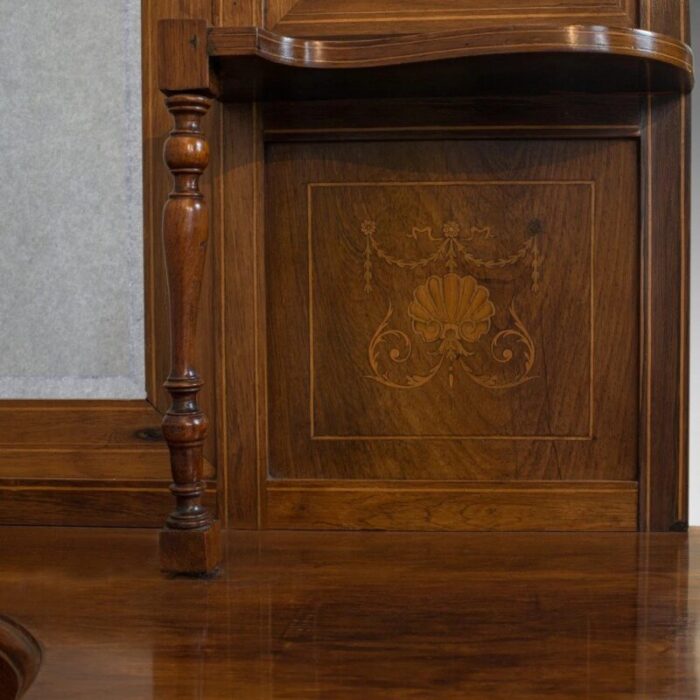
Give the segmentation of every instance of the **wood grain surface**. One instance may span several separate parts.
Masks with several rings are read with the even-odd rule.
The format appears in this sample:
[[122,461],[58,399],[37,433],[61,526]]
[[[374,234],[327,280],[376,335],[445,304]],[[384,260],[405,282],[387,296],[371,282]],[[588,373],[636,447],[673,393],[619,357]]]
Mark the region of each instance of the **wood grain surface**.
[[58,700],[99,697],[108,700],[218,700],[241,699],[338,700],[409,698],[521,700],[602,698],[660,700],[692,700],[698,696],[697,639],[700,614],[700,535],[575,534],[231,533],[227,539],[228,567],[220,580],[164,580],[157,572],[157,533],[14,528],[0,532],[0,597],[3,609],[40,639],[45,651],[43,667],[26,700]]
[[[269,452],[265,469],[271,483],[315,479],[319,488],[296,492],[296,504],[276,492],[268,513],[272,522],[323,522],[313,499],[324,498],[325,522],[338,522],[342,490],[322,494],[324,480],[362,480],[495,482],[546,481],[637,481],[638,459],[639,234],[636,212],[637,149],[633,141],[517,141],[513,140],[311,145],[270,144],[267,149],[266,244]],[[369,522],[378,513],[397,513],[396,527],[422,528],[436,524],[412,498],[439,513],[442,495],[406,494],[406,509],[399,507],[400,495],[385,496],[377,484],[377,500],[356,493],[340,521]],[[446,509],[441,527],[473,529],[480,517],[472,499],[488,501],[487,489],[481,494],[453,495],[454,509]],[[619,492],[622,520],[605,507],[591,508],[585,528],[615,529],[615,523],[635,527],[634,500],[629,490]],[[448,311],[454,293],[480,298],[479,304]],[[548,529],[571,528],[571,520],[548,509]],[[513,521],[505,516],[501,527],[528,530],[527,515]],[[556,496],[533,496],[533,504]]]

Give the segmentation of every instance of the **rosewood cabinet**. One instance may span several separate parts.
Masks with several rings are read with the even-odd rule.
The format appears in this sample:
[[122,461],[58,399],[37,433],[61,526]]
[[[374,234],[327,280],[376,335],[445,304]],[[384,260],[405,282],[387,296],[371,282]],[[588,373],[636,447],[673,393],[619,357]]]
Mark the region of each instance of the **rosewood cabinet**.
[[[262,8],[223,2],[214,16],[165,19],[159,26],[159,83],[175,125],[164,151],[174,184],[162,220],[170,292],[172,370],[165,385],[174,401],[163,422],[171,456],[177,505],[161,535],[163,569],[176,572],[209,573],[220,564],[219,520],[203,506],[203,456],[209,423],[196,398],[203,384],[195,363],[203,349],[217,357],[208,377],[218,455],[218,518],[238,528],[522,531],[685,530],[687,518],[688,97],[693,81],[686,2],[624,0],[532,3],[461,0],[414,2],[348,0],[279,0]],[[210,285],[203,311],[200,296],[203,278]],[[202,332],[195,329],[198,313],[210,318]],[[206,197],[199,182],[206,171]]]

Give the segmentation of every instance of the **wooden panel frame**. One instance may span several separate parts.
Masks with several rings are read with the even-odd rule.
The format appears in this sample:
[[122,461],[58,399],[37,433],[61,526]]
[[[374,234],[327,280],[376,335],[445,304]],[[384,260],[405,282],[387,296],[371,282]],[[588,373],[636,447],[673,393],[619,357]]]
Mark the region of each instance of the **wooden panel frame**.
[[[361,482],[295,481],[267,479],[263,499],[263,523],[270,528],[446,529],[561,530],[589,529],[610,530],[635,530],[637,526],[637,495],[635,482],[582,483],[480,484],[472,482],[444,483]],[[522,138],[540,140],[555,132],[553,125],[560,121],[560,135],[567,133],[563,126],[578,126],[572,130],[576,136],[612,138],[614,133],[628,126],[628,134],[639,134],[639,101],[629,115],[629,124],[611,125],[600,134],[594,120],[603,116],[602,106],[590,98],[578,106],[577,123],[566,121],[574,110],[568,106],[551,104],[549,118],[538,124],[541,97],[508,106],[497,117],[490,109],[489,101],[479,100],[478,106],[461,103],[454,124],[469,115],[471,123],[463,124],[458,138],[484,139],[498,127],[509,123],[510,129],[501,130],[501,138]],[[431,134],[442,141],[451,138],[452,131],[440,134],[437,126]],[[413,109],[403,108],[394,110],[401,114],[415,114]],[[338,142],[345,142],[344,134],[337,131]],[[420,129],[411,137],[422,140]],[[272,108],[269,113],[277,115],[280,110]],[[519,110],[520,124],[513,118]],[[283,138],[277,130],[273,139]],[[330,132],[322,131],[326,141]]]
[[[108,525],[134,527],[159,527],[171,506],[169,457],[160,432],[161,415],[148,401],[1,401],[0,407],[0,525]],[[213,466],[208,463],[206,476],[210,482],[215,475]]]
[[561,482],[517,482],[512,485],[468,482],[425,482],[403,485],[396,482],[352,481],[288,481],[268,481],[265,494],[264,523],[267,529],[442,531],[453,531],[457,522],[461,531],[636,531],[638,524],[636,514],[638,491],[636,482]]
[[[649,95],[644,113],[641,157],[642,165],[642,258],[644,286],[642,290],[642,326],[644,333],[642,352],[642,416],[639,517],[641,530],[652,531],[674,530],[683,531],[688,527],[688,453],[689,307],[690,171],[690,99],[688,95]],[[689,3],[673,0],[640,0],[640,17],[643,28],[663,33],[689,43]]]
[[[267,477],[265,324],[264,223],[260,202],[264,180],[264,148],[267,141],[385,140],[389,139],[566,137],[573,138],[636,138],[641,155],[642,253],[642,362],[640,418],[643,428],[638,499],[635,484],[602,484],[607,493],[632,495],[639,508],[636,521],[599,512],[602,528],[665,531],[687,529],[687,347],[688,221],[687,214],[688,102],[685,96],[656,96],[652,98],[623,98],[613,107],[608,97],[583,96],[558,106],[536,97],[524,109],[522,100],[498,102],[498,123],[486,100],[460,102],[459,109],[449,110],[442,104],[423,101],[400,111],[378,102],[369,111],[360,104],[276,103],[268,106],[226,105],[223,128],[234,144],[224,147],[225,192],[224,218],[228,223],[225,259],[237,261],[235,268],[225,272],[227,291],[235,301],[224,313],[235,332],[227,334],[228,353],[236,353],[237,361],[227,365],[228,385],[237,393],[241,390],[245,405],[256,402],[256,414],[241,412],[229,426],[231,443],[237,446],[228,463],[230,518],[235,527],[305,527],[305,516],[322,528],[352,527],[347,515],[355,499],[395,500],[398,484],[359,483],[354,485],[271,481]],[[455,506],[469,502],[469,496],[452,487],[449,495]],[[411,493],[418,509],[425,507],[425,494]],[[672,358],[662,367],[652,361],[654,357]],[[548,501],[532,492],[531,503]],[[375,521],[373,526],[392,527],[392,523]],[[512,511],[512,504],[503,501],[504,512]],[[671,325],[665,317],[678,315]],[[529,113],[529,120],[514,117]]]

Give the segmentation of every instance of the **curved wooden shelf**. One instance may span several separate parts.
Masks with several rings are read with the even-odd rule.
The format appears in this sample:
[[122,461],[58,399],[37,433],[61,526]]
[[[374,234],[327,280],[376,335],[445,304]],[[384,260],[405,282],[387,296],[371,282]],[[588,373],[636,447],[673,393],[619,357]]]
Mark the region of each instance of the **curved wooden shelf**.
[[8,618],[0,616],[0,700],[15,700],[23,696],[33,682],[40,668],[42,656],[40,647],[34,638],[27,630]]
[[646,30],[574,25],[518,28],[491,28],[487,30],[471,30],[339,40],[313,39],[285,37],[263,29],[249,28],[219,28],[210,31],[210,54],[215,56],[254,55],[272,62],[303,68],[364,68],[486,55],[507,55],[566,52],[632,56],[670,65],[691,76],[693,67],[692,52],[688,46],[672,38]]
[[686,43],[646,30],[574,25],[475,29],[435,33],[332,40],[284,37],[260,28],[216,28],[209,31],[209,54],[219,62],[224,97],[249,99],[333,97],[336,93],[345,96],[469,95],[486,93],[531,94],[564,90],[587,92],[688,92],[693,87],[693,55]]

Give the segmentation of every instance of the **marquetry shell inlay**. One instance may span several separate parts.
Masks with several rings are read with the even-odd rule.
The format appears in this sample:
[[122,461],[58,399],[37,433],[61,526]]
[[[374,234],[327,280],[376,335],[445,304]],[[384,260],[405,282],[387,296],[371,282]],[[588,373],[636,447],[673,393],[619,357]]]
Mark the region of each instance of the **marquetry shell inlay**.
[[[360,230],[365,240],[363,256],[363,287],[367,295],[372,294],[374,266],[380,264],[407,271],[425,270],[426,280],[413,289],[411,299],[391,300],[385,315],[368,343],[369,378],[391,389],[415,389],[426,385],[446,367],[450,388],[454,386],[455,371],[461,371],[474,382],[488,389],[509,389],[531,380],[536,356],[535,344],[528,330],[516,311],[514,301],[507,310],[508,326],[499,328],[494,322],[496,309],[489,287],[478,279],[494,269],[516,268],[515,275],[523,265],[529,268],[531,292],[539,292],[542,260],[538,238],[542,232],[542,222],[533,219],[528,226],[527,237],[517,250],[503,257],[488,257],[476,252],[471,243],[475,241],[488,241],[496,236],[491,227],[463,226],[457,221],[447,221],[437,235],[431,227],[413,227],[407,237],[432,244],[432,252],[412,257],[395,255],[381,243],[375,220],[361,221]],[[411,320],[412,336],[391,324],[397,309]],[[423,343],[428,351],[421,355],[433,361],[418,367],[413,360],[415,343]],[[441,270],[441,274],[429,274],[429,270]]]

